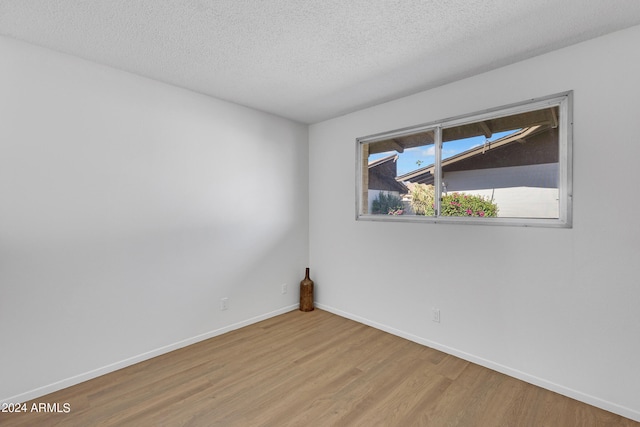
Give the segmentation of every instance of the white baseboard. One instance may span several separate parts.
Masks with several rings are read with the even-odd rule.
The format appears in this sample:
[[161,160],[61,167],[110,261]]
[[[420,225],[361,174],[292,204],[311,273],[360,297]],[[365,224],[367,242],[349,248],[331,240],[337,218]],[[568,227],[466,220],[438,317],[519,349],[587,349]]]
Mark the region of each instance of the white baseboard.
[[319,303],[314,304],[318,308],[392,334],[428,347],[433,348],[468,361],[543,388],[627,418],[640,422],[640,412],[596,397],[546,380],[526,373],[448,346],[420,337],[345,311]]
[[152,358],[225,333],[237,329],[265,320],[272,317],[292,311],[298,308],[298,304],[295,304],[267,313],[239,322],[168,345],[93,370],[40,387],[5,399],[0,400],[0,405],[12,403],[20,403],[35,399],[48,394],[86,381],[132,365]]

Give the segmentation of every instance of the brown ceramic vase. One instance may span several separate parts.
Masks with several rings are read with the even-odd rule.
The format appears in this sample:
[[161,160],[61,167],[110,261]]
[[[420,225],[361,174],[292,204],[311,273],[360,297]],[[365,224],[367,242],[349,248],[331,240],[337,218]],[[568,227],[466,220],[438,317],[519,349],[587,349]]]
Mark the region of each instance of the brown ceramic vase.
[[310,279],[309,274],[309,268],[306,268],[305,278],[300,282],[300,311],[307,312],[314,310],[314,282]]

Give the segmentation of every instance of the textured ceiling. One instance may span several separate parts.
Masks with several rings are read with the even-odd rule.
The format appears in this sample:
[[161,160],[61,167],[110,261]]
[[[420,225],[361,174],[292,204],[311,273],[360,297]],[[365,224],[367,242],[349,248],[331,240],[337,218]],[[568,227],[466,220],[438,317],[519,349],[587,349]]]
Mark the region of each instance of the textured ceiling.
[[168,83],[307,123],[312,123],[422,90],[431,88],[610,32],[640,24],[640,1],[635,0],[303,0],[0,0],[0,34],[23,40]]

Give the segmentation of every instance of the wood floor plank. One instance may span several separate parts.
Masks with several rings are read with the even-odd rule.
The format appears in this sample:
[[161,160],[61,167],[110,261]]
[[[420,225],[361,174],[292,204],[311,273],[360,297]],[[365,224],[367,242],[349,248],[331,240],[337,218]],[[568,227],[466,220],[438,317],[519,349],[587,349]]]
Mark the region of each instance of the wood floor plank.
[[640,427],[638,423],[468,362],[318,309],[311,312],[293,311],[157,357],[26,403],[70,403],[71,413],[48,413],[0,414],[0,425],[5,426],[250,426],[477,426]]

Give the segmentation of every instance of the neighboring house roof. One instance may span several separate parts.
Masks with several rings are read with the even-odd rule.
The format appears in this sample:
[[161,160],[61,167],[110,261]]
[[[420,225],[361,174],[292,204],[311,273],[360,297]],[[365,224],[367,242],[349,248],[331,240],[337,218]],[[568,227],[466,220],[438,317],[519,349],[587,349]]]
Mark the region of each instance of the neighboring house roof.
[[396,179],[397,173],[397,163],[398,155],[394,154],[383,158],[372,161],[368,163],[368,176],[369,182],[368,187],[370,190],[393,191],[401,193],[405,193],[408,191],[406,186],[401,182]]
[[[539,126],[546,128],[554,128],[558,126],[557,107],[531,111],[508,116],[504,116],[442,129],[442,142],[458,140],[478,136],[489,138],[494,134],[515,129],[522,129],[530,127]],[[426,126],[423,130],[407,129],[405,134],[394,131],[390,137],[381,136],[380,139],[369,145],[369,154],[381,153],[395,151],[402,153],[407,149],[423,146],[435,142],[434,126]]]
[[396,154],[394,154],[389,156],[368,162],[368,168],[370,169],[377,166],[381,165],[390,161],[396,162],[399,156]]
[[[482,169],[498,167],[513,166],[528,164],[536,164],[557,162],[557,145],[553,146],[553,134],[557,132],[556,128],[539,125],[524,128],[507,136],[494,141],[489,141],[482,145],[457,154],[442,161],[443,171]],[[435,165],[432,164],[397,177],[397,181],[405,183],[416,183],[433,184]],[[534,153],[522,143],[530,140],[540,144],[541,149]],[[506,150],[510,152],[504,155]]]

